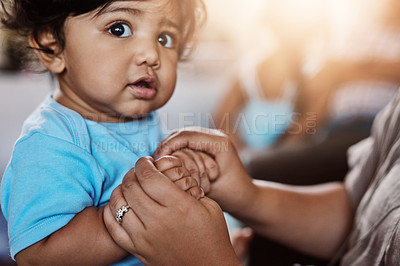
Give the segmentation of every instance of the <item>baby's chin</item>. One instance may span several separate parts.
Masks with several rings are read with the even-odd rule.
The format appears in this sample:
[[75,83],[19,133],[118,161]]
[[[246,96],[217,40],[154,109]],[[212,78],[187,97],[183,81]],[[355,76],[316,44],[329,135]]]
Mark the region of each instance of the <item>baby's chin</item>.
[[147,109],[149,110],[145,110],[137,111],[127,116],[120,116],[126,120],[141,120],[147,118],[152,112],[156,110],[157,109]]

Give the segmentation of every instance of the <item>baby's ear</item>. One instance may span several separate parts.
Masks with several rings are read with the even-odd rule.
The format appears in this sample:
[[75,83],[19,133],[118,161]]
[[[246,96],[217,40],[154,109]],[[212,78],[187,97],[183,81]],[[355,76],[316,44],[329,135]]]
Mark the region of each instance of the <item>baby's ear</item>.
[[[34,49],[36,54],[43,65],[50,71],[56,74],[61,74],[65,69],[65,65],[61,46],[50,32],[43,32],[38,34],[37,40],[31,35],[29,38],[29,45]],[[45,47],[45,49],[42,48]]]

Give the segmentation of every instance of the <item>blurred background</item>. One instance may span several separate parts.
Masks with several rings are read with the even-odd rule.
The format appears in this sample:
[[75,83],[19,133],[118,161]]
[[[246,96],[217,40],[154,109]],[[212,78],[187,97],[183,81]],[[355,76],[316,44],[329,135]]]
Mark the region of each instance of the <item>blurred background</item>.
[[[256,157],[263,158],[259,152],[270,153],[280,147],[284,150],[306,140],[312,147],[325,141],[335,139],[335,147],[341,147],[333,158],[326,158],[330,166],[320,163],[321,167],[333,175],[332,179],[342,179],[346,170],[345,151],[350,145],[367,136],[373,119],[377,112],[392,99],[400,83],[400,75],[397,69],[400,62],[400,22],[399,3],[394,0],[204,0],[208,13],[207,23],[198,35],[196,46],[190,60],[180,63],[177,87],[172,99],[158,111],[167,131],[188,126],[199,126],[220,128],[231,134],[246,163]],[[30,70],[31,66],[22,60],[25,55],[14,43],[16,36],[0,29],[0,119],[1,123],[0,138],[0,173],[3,173],[10,157],[13,145],[19,135],[23,121],[58,83],[47,73],[35,73]],[[0,219],[0,264],[11,263],[8,256],[7,237],[4,219]],[[256,108],[259,100],[269,103],[268,109]],[[250,171],[258,178],[257,173],[265,174],[265,169],[258,170],[257,166]],[[270,123],[273,127],[260,127],[260,123]],[[274,120],[259,120],[267,115]],[[330,181],[312,179],[312,183]],[[288,156],[284,156],[282,161],[285,166],[289,163],[285,161]],[[315,176],[324,174],[313,169]],[[286,261],[275,264],[271,261],[271,265],[284,265]],[[308,175],[310,169],[301,169]],[[248,124],[243,129],[243,120]]]

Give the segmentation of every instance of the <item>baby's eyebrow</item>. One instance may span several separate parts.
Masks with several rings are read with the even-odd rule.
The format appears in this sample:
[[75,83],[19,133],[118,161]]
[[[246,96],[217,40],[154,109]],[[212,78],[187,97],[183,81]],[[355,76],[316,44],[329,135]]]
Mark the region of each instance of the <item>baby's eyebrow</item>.
[[[120,12],[128,13],[135,16],[138,16],[143,13],[141,10],[129,7],[115,6],[106,6],[98,11],[95,15],[95,16],[99,16],[111,13]],[[178,31],[182,30],[181,29],[181,26],[173,21],[167,18],[165,18],[158,24],[162,25],[166,25],[170,27],[174,28]]]
[[140,15],[142,12],[139,10],[134,8],[117,6],[107,6],[103,8],[98,11],[95,16],[100,16],[109,13],[121,12],[128,13],[134,15]]
[[160,25],[164,25],[174,28],[178,31],[182,30],[181,29],[181,26],[169,19],[166,18],[160,21]]

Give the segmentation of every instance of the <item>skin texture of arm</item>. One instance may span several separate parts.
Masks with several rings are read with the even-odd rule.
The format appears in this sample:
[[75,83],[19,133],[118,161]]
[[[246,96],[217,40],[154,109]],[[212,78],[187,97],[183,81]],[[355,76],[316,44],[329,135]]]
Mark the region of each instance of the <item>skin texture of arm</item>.
[[268,182],[252,181],[245,171],[233,146],[228,137],[217,131],[202,129],[186,129],[188,130],[175,132],[163,142],[156,154],[163,155],[184,147],[188,147],[197,150],[201,150],[208,153],[214,157],[220,169],[220,177],[212,185],[209,196],[218,202],[224,211],[231,213],[256,231],[299,250],[319,257],[328,258],[333,255],[344,240],[352,223],[353,212],[343,185],[334,183],[311,187],[294,187]]
[[338,183],[332,183],[308,187],[296,187],[258,180],[254,182],[257,191],[253,199],[247,203],[247,208],[233,211],[230,213],[257,232],[268,237],[308,254],[327,259],[332,257],[339,248],[346,237],[352,224],[353,213],[344,186]]
[[23,250],[16,255],[16,260],[19,265],[108,265],[117,261],[128,255],[128,253],[119,247],[110,236],[104,224],[103,217],[104,208],[88,207],[78,214],[65,226],[52,234],[48,237]]

